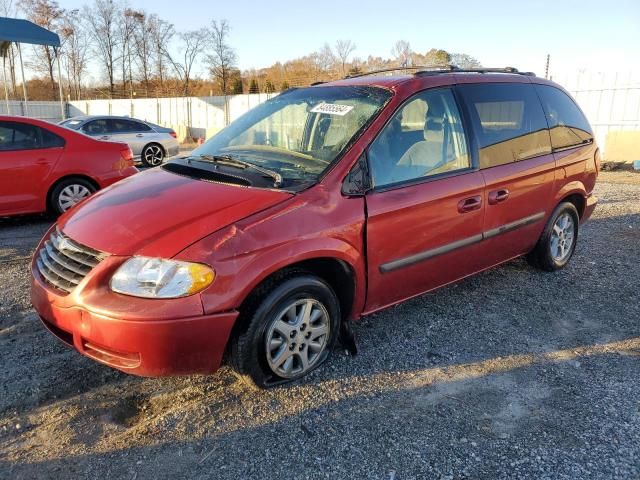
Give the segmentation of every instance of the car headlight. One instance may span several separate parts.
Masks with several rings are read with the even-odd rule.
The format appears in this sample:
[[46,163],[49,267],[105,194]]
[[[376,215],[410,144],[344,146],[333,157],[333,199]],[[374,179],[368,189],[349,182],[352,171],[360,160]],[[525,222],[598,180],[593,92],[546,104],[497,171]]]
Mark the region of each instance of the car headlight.
[[145,298],[174,298],[188,296],[201,291],[213,282],[215,274],[212,268],[202,264],[157,258],[141,257],[133,257],[120,266],[110,281],[110,288],[115,292]]

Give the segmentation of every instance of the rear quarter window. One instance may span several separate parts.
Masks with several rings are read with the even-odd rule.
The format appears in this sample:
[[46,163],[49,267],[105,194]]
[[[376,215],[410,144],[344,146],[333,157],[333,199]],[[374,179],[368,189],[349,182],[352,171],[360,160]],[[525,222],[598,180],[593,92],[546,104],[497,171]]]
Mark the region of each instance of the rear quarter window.
[[569,148],[584,144],[592,143],[593,139],[593,132],[585,116],[573,100],[564,92],[558,88],[546,85],[536,85],[535,87],[540,98],[546,115],[549,126],[552,146],[554,150]]
[[535,91],[530,84],[517,84],[487,83],[458,86],[458,88],[468,109],[479,146],[479,158],[480,168],[488,168],[551,153],[551,147],[545,115]]

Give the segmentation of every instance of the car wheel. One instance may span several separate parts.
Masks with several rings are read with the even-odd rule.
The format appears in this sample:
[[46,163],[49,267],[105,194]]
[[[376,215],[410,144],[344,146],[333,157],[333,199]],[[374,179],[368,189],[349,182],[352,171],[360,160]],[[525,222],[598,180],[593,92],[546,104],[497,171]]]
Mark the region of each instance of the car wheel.
[[254,302],[254,308],[249,307],[247,314],[248,324],[245,331],[238,335],[231,349],[231,363],[239,373],[249,378],[256,386],[264,388],[295,380],[309,373],[325,361],[334,346],[339,328],[340,310],[338,299],[330,286],[321,279],[313,275],[299,273],[294,276],[269,284],[269,291]]
[[50,197],[52,209],[59,215],[71,208],[81,201],[93,194],[96,190],[95,186],[87,180],[79,178],[70,178],[59,183],[53,190]]
[[572,203],[565,202],[558,205],[552,214],[535,248],[527,257],[528,261],[534,266],[546,271],[554,271],[564,267],[570,260],[575,250],[578,238],[579,224],[579,217],[577,209]]
[[156,144],[150,144],[145,146],[141,154],[141,160],[144,165],[148,167],[154,167],[162,164],[165,157],[165,154],[163,149],[160,145]]

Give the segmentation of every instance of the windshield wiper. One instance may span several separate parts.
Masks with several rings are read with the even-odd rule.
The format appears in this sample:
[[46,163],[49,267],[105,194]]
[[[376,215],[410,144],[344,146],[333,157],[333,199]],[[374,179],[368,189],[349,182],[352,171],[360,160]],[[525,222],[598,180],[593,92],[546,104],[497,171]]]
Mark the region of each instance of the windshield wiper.
[[228,155],[216,155],[202,154],[198,156],[202,160],[218,164],[239,168],[251,168],[273,179],[275,188],[279,188],[283,182],[283,177],[279,173],[239,159]]

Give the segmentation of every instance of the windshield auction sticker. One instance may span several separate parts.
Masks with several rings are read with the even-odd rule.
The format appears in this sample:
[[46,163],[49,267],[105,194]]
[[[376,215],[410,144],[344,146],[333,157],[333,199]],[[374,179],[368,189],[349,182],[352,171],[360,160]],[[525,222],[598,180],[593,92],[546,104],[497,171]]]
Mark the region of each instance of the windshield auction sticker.
[[353,106],[337,104],[321,103],[316,106],[309,112],[313,113],[317,113],[333,115],[344,116],[354,108]]

